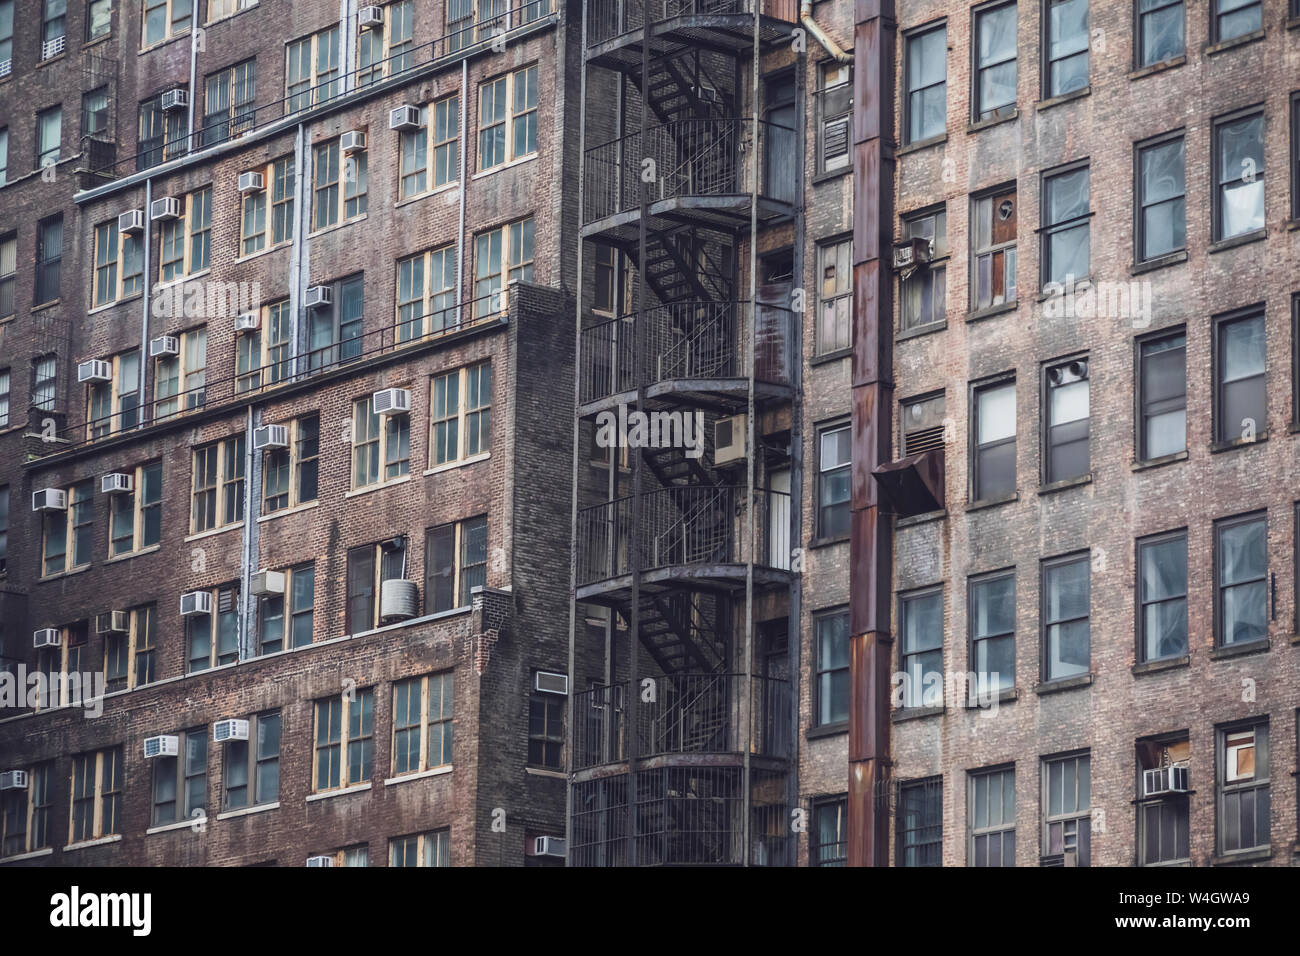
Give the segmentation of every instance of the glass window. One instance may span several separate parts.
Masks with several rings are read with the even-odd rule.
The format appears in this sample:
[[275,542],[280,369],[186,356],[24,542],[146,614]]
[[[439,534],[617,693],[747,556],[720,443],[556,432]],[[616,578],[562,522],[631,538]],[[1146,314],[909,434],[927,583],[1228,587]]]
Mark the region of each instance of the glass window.
[[973,772],[969,774],[969,783],[967,811],[969,832],[968,865],[978,867],[1014,866],[1016,845],[1015,834],[1015,776],[1014,767],[1000,770]]
[[940,211],[909,217],[904,221],[903,238],[931,240],[930,263],[921,263],[900,277],[901,301],[900,305],[901,327],[905,330],[941,322],[946,318],[946,268],[942,261],[933,261],[947,256],[946,231],[946,211]]
[[1185,51],[1184,23],[1185,11],[1183,0],[1138,0],[1137,38],[1135,46],[1138,68],[1150,66],[1182,55]]
[[1258,0],[1212,0],[1212,27],[1211,40],[1216,43],[1231,40],[1262,29],[1262,3]]
[[1140,342],[1139,349],[1140,427],[1139,436],[1139,460],[1151,460],[1186,450],[1186,410],[1185,333],[1179,332]]
[[1215,437],[1217,442],[1229,442],[1254,438],[1266,429],[1266,350],[1265,319],[1263,313],[1240,318],[1220,321],[1216,324],[1216,420]]
[[1216,609],[1216,645],[1225,646],[1265,640],[1268,635],[1268,586],[1267,519],[1261,514],[1219,521],[1215,527]]
[[946,130],[946,23],[938,27],[906,36],[906,45],[906,144],[941,136]]
[[1082,89],[1088,85],[1089,73],[1089,0],[1045,0],[1047,20],[1047,56],[1044,97],[1049,98],[1060,96]]
[[1059,283],[1068,287],[1090,275],[1090,201],[1089,168],[1083,167],[1044,177],[1044,194],[1043,279],[1045,288],[1048,283]]
[[848,834],[847,829],[847,798],[843,797],[832,800],[815,802],[813,809],[813,828],[810,843],[812,865],[820,867],[843,867],[847,865]]
[[1017,259],[1016,240],[1017,218],[1016,193],[1013,187],[974,200],[972,212],[972,243],[971,308],[976,311],[1016,302],[1016,265]]
[[944,611],[942,590],[936,589],[923,593],[904,596],[900,599],[901,670],[904,677],[903,690],[903,707],[942,706],[943,701],[940,690],[938,699],[933,699],[927,681],[937,681],[942,688],[943,670]]
[[976,122],[1009,115],[1015,110],[1017,77],[1016,52],[1017,7],[1013,2],[977,9],[974,13],[975,71],[972,96],[973,118]]
[[826,726],[847,722],[849,714],[849,616],[847,611],[820,616],[815,619],[816,639],[816,726]]
[[1188,585],[1186,531],[1139,540],[1137,546],[1138,572],[1138,662],[1146,662],[1182,657],[1188,653],[1187,589]]
[[1215,207],[1214,240],[1218,241],[1264,229],[1265,222],[1264,169],[1264,118],[1262,112],[1241,117],[1218,121],[1214,124]]
[[1144,262],[1185,249],[1185,181],[1184,138],[1179,137],[1139,148],[1137,189],[1140,212],[1138,218],[1138,260]]
[[1050,856],[1066,853],[1074,854],[1078,866],[1090,866],[1091,809],[1090,804],[1090,755],[1084,754],[1044,760],[1042,769],[1043,793],[1043,855]]
[[852,304],[852,240],[818,246],[818,296],[817,353],[824,354],[849,348],[851,340]]
[[969,689],[968,702],[975,703],[980,687],[998,692],[1014,688],[1016,677],[1015,631],[1016,609],[1015,577],[1013,573],[1000,573],[971,580],[969,603],[971,647],[971,668],[976,674],[977,686]]
[[1043,568],[1043,609],[1045,666],[1044,681],[1050,681],[1088,674],[1090,667],[1090,557],[1084,556],[1045,562]]
[[1090,465],[1089,443],[1090,429],[1090,413],[1088,367],[1088,360],[1076,360],[1047,368],[1044,375],[1047,388],[1046,404],[1045,481],[1050,483],[1082,477],[1088,474]]
[[1016,491],[1016,409],[1015,382],[979,387],[974,391],[976,440],[972,496],[972,501],[995,500],[1013,495]]
[[851,431],[849,426],[838,426],[822,430],[819,434],[819,454],[818,513],[817,534],[820,539],[833,539],[848,535],[850,528],[850,493]]

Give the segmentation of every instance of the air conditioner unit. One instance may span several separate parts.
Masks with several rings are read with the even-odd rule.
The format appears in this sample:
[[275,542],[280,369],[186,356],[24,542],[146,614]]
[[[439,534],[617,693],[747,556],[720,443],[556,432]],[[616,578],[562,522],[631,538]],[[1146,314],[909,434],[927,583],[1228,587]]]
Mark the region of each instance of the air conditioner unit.
[[250,580],[250,592],[255,595],[281,594],[285,593],[285,576],[283,572],[267,570],[261,570],[251,575]]
[[714,466],[743,460],[745,456],[746,427],[746,416],[742,414],[718,419],[714,424]]
[[89,360],[78,364],[77,369],[77,377],[78,383],[108,382],[112,380],[112,364],[103,360]]
[[33,632],[33,646],[36,650],[48,647],[59,647],[62,643],[61,632],[55,628],[43,628]]
[[535,676],[535,690],[539,692],[567,695],[568,691],[568,676],[561,673],[538,671]]
[[109,473],[101,477],[101,493],[107,494],[130,493],[133,489],[133,475],[126,473]]
[[1190,775],[1188,767],[1169,766],[1143,770],[1143,797],[1151,797],[1171,793],[1188,793],[1190,788]]
[[557,857],[564,858],[566,850],[565,838],[552,836],[539,836],[534,839],[534,856]]
[[164,112],[188,107],[188,92],[185,88],[177,87],[163,93],[161,99],[161,108]]
[[174,336],[163,335],[152,339],[149,344],[149,356],[153,358],[179,355],[179,339]]
[[354,130],[343,133],[340,139],[340,150],[346,154],[367,149],[367,141],[366,132]]
[[390,111],[389,125],[391,130],[413,130],[419,127],[419,108],[411,105],[402,105]]
[[384,15],[382,7],[378,6],[367,6],[360,8],[358,16],[360,27],[378,27],[383,25],[384,19]]
[[906,239],[893,245],[893,269],[898,270],[909,270],[919,265],[930,261],[932,253],[932,245],[931,240],[920,237]]
[[1048,381],[1053,386],[1058,386],[1086,380],[1088,376],[1088,360],[1077,360],[1048,369]]
[[409,413],[411,409],[410,394],[409,390],[398,388],[390,388],[375,392],[372,396],[372,404],[375,413],[379,415],[388,415]]
[[175,735],[160,735],[144,739],[144,757],[148,759],[163,756],[177,756],[179,752],[179,738]]
[[306,292],[304,304],[306,309],[310,309],[328,306],[332,303],[332,287],[323,285],[309,287]]
[[289,438],[288,427],[283,425],[267,425],[254,428],[254,450],[259,451],[275,449],[283,449],[288,447]]
[[28,785],[28,775],[26,770],[12,770],[0,773],[0,791],[20,789],[26,789]]
[[255,193],[263,190],[264,186],[264,178],[262,173],[258,172],[243,172],[238,179],[238,189],[241,194]]
[[309,856],[306,862],[306,867],[334,867],[334,857],[325,855]]
[[244,332],[256,331],[259,327],[260,321],[259,313],[255,312],[240,313],[236,318],[235,325],[237,331]]
[[35,491],[32,496],[32,512],[66,510],[68,506],[68,494],[64,489],[46,488]]
[[181,212],[180,200],[175,197],[164,197],[152,201],[150,205],[150,221],[170,220],[179,219]]
[[180,601],[180,615],[184,617],[211,613],[212,603],[211,593],[207,591],[194,591],[181,594]]
[[215,722],[213,729],[213,742],[218,743],[234,740],[249,740],[249,721],[245,719],[225,719]]
[[102,635],[114,633],[122,633],[128,631],[128,615],[126,611],[114,610],[97,614],[95,618],[95,630],[97,635]]
[[390,579],[382,582],[381,589],[380,616],[382,620],[406,620],[416,617],[418,613],[418,588],[416,582],[404,579]]
[[144,228],[144,211],[140,209],[132,209],[119,214],[117,222],[119,233],[128,234],[142,232]]

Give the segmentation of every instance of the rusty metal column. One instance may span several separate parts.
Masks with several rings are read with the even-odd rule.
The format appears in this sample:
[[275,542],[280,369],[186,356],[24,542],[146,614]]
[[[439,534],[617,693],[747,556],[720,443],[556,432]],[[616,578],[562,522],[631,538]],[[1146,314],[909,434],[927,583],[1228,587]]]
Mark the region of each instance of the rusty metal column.
[[882,866],[888,864],[890,750],[889,678],[892,655],[891,615],[892,537],[890,518],[882,512],[872,470],[891,459],[893,288],[887,256],[893,232],[893,128],[895,39],[894,0],[856,0],[854,50],[853,177],[854,191],[853,236],[852,475],[850,565],[850,701],[847,863],[851,866]]

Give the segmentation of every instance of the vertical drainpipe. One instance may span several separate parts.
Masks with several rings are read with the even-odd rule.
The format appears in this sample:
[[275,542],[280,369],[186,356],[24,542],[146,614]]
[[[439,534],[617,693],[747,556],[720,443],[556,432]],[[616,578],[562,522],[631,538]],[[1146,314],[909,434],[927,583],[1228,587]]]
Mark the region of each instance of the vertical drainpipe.
[[[197,59],[202,28],[198,27],[191,31],[190,64],[187,104],[187,142],[190,150],[195,149],[195,109],[197,70]],[[197,17],[197,10],[193,13]]]
[[890,741],[890,705],[892,545],[891,519],[882,512],[872,470],[891,459],[893,288],[887,256],[892,236],[894,163],[893,132],[895,35],[894,0],[855,0],[853,166],[854,205],[853,218],[852,472],[850,566],[850,707],[848,809],[848,865],[883,866],[888,864]]
[[241,576],[240,581],[241,609],[239,661],[256,657],[256,637],[253,626],[256,619],[257,598],[250,593],[251,577],[254,572],[259,551],[258,544],[260,497],[253,490],[261,487],[261,456],[254,452],[254,432],[261,416],[251,404],[247,409],[245,427],[245,440],[244,523],[241,546]]
[[458,217],[456,279],[457,324],[461,326],[463,318],[460,312],[463,308],[464,252],[465,240],[467,179],[466,156],[466,130],[467,108],[468,59],[463,59],[460,94],[460,115],[459,119],[460,141],[458,150],[459,172],[459,208]]
[[[294,212],[289,271],[289,288],[291,323],[290,343],[294,351],[291,361],[296,377],[305,375],[308,370],[303,360],[310,352],[309,333],[301,308],[308,253],[303,225],[303,208],[306,204],[303,170],[307,168],[304,159],[305,128],[300,122],[297,127],[294,151]],[[267,189],[272,188],[272,184],[267,183]]]
[[[356,50],[358,42],[359,25],[358,16],[354,8],[355,0],[339,0],[340,38],[340,66],[342,77],[341,92],[345,94],[352,91],[355,87],[357,78],[351,67],[356,61]],[[354,30],[349,28],[349,23],[358,23],[358,29]]]
[[152,226],[150,216],[150,208],[152,200],[152,178],[145,179],[145,191],[143,239],[142,283],[144,287],[141,306],[141,340],[138,365],[137,429],[145,427],[146,379],[150,330],[150,310],[152,294],[149,281],[151,274],[151,252]]

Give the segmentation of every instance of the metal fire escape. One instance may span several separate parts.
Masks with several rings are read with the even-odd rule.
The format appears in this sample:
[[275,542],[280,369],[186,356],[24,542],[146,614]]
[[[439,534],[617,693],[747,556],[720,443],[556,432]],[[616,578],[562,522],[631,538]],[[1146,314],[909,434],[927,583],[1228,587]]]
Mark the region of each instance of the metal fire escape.
[[[799,187],[795,130],[759,118],[757,76],[761,49],[790,36],[795,7],[753,7],[764,0],[584,0],[581,221],[576,474],[586,467],[591,437],[600,421],[641,412],[681,426],[703,418],[702,455],[680,446],[613,449],[599,489],[576,484],[572,674],[597,676],[574,684],[569,723],[569,865],[767,865],[791,862],[787,810],[795,710],[788,668],[774,676],[761,668],[755,654],[755,601],[794,588],[790,568],[792,513],[789,492],[773,489],[756,419],[792,399],[795,320],[786,303],[767,305],[756,292],[755,232],[791,219]],[[743,448],[726,456],[714,445],[714,423],[728,418]],[[605,608],[599,638],[582,627],[586,608]],[[612,263],[600,281],[594,263]]]

